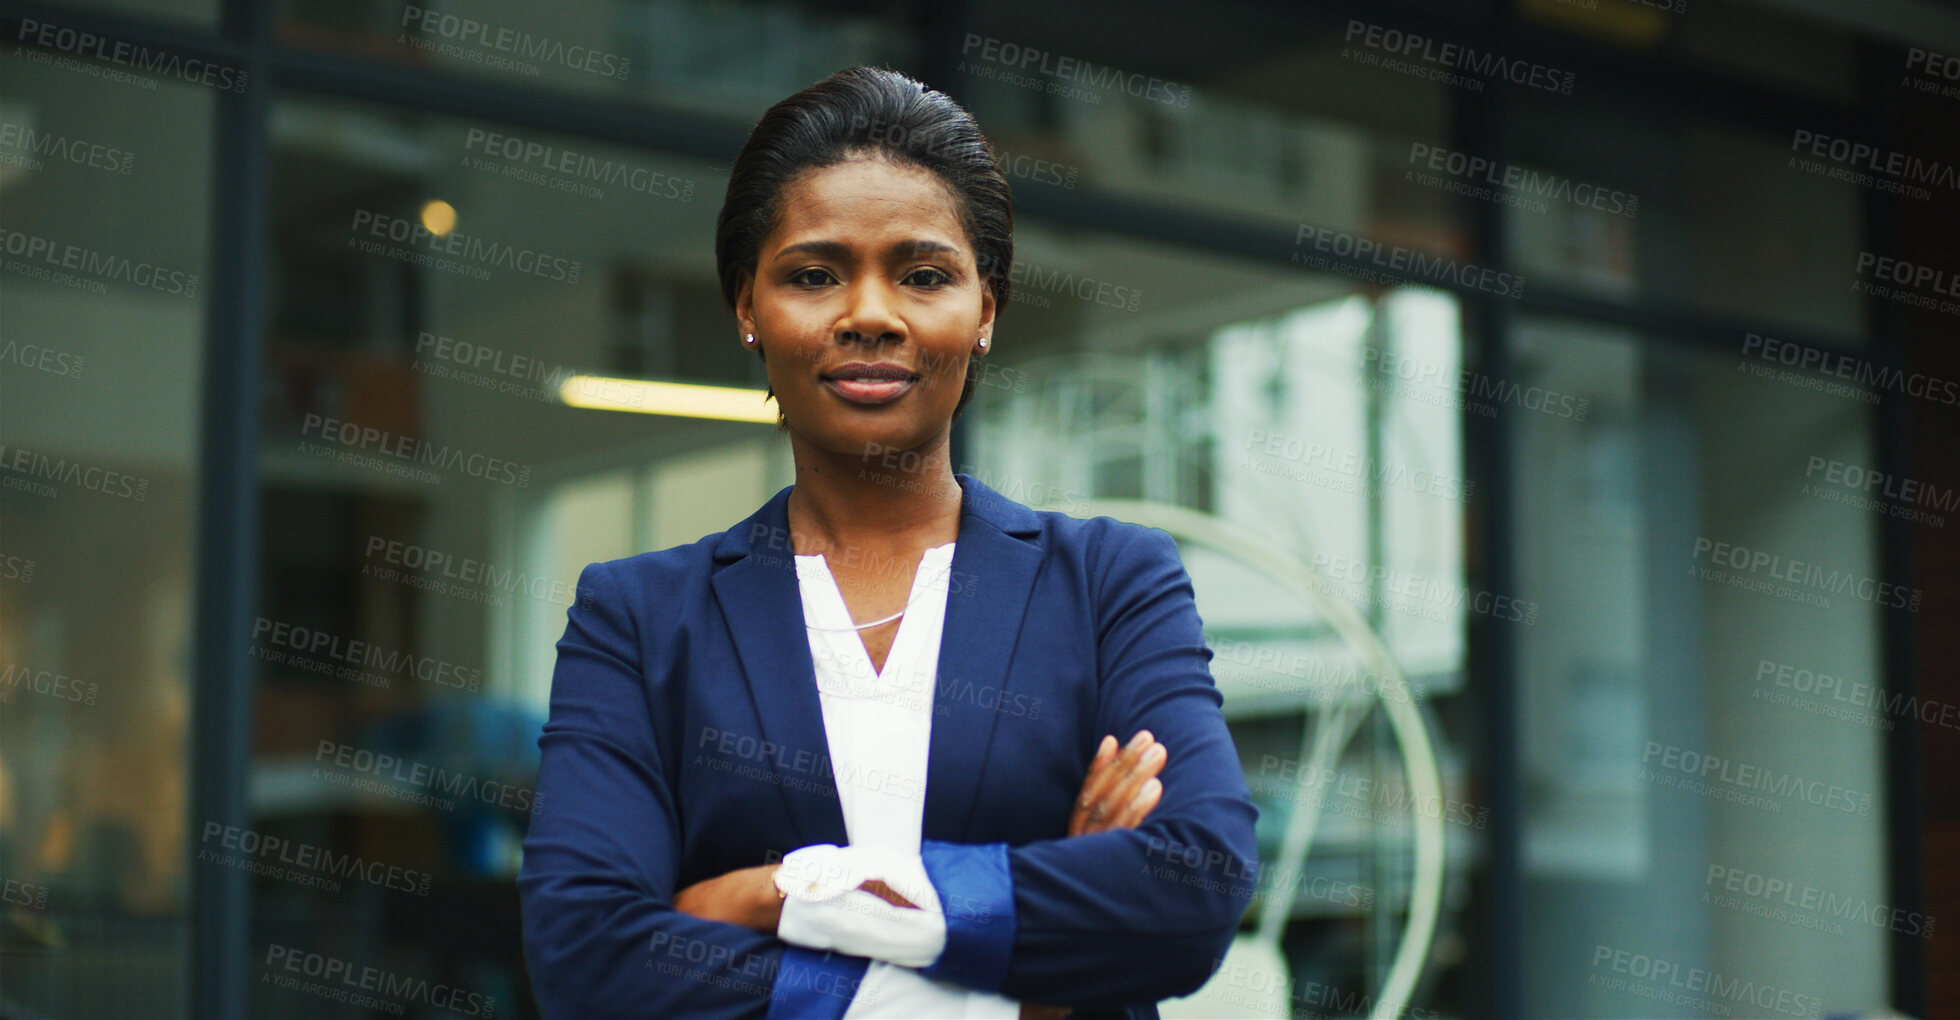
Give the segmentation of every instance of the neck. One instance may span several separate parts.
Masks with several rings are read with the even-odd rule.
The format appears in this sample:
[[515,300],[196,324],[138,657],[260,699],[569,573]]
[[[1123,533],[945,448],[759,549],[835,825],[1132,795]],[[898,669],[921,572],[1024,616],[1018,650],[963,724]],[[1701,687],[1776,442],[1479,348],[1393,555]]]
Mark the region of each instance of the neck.
[[903,451],[893,449],[862,456],[824,450],[792,434],[795,479],[787,510],[792,539],[799,553],[854,547],[881,550],[939,545],[957,538],[963,493],[950,466],[949,429],[922,447]]

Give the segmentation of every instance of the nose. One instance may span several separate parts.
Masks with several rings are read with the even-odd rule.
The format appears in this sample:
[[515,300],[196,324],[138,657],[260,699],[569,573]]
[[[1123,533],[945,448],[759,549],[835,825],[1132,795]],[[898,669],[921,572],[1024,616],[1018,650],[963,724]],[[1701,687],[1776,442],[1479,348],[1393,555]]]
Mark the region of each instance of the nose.
[[895,312],[891,286],[881,279],[871,278],[855,281],[849,291],[847,313],[836,322],[835,331],[837,339],[846,343],[878,344],[902,339],[905,331],[904,323]]

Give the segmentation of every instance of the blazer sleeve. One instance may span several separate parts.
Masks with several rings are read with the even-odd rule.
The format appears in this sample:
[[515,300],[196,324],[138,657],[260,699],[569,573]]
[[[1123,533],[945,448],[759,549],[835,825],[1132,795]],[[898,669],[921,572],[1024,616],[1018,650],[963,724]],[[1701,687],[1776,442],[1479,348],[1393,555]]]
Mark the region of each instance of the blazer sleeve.
[[1193,993],[1216,970],[1252,897],[1257,871],[1256,814],[1208,667],[1212,653],[1205,643],[1190,581],[1169,535],[1161,530],[1119,525],[1109,531],[1090,586],[1095,593],[1100,700],[1095,732],[1125,739],[1146,728],[1169,750],[1160,803],[1140,827],[1018,846],[926,843],[921,855],[945,905],[948,945],[927,974],[1019,1000],[1112,1009]]
[[519,880],[526,960],[538,1004],[545,1018],[649,1017],[762,1018],[784,1011],[771,997],[799,977],[805,993],[855,994],[851,973],[862,974],[862,964],[791,949],[778,939],[735,925],[696,918],[672,909],[682,828],[649,711],[636,629],[607,564],[595,563],[584,569],[556,661],[547,723],[540,739],[539,804],[525,839]]

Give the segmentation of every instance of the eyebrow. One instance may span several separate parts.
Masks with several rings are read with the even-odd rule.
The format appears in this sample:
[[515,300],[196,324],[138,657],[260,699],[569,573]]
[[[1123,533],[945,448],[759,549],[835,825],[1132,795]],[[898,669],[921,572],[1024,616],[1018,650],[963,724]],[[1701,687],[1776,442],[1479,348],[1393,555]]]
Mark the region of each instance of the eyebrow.
[[[962,251],[958,247],[934,240],[915,239],[896,243],[888,249],[888,255],[893,258],[902,259],[916,258],[934,255],[958,255]],[[850,247],[840,241],[812,240],[786,246],[777,253],[777,257],[800,254],[810,254],[843,262],[849,258]]]

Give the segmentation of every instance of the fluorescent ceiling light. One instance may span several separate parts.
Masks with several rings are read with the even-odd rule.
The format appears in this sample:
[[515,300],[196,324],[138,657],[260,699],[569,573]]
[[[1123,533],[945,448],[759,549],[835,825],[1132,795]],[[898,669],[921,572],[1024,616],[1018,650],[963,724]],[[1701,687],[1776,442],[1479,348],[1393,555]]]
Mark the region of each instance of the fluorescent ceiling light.
[[583,375],[574,375],[564,379],[559,388],[559,399],[566,405],[581,408],[775,424],[777,420],[776,410],[768,405],[766,392],[750,389]]

